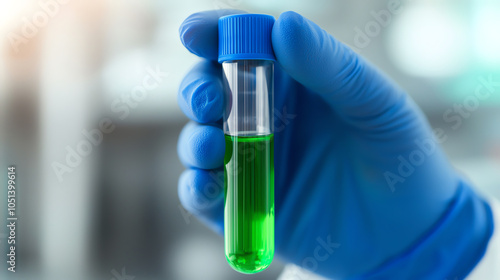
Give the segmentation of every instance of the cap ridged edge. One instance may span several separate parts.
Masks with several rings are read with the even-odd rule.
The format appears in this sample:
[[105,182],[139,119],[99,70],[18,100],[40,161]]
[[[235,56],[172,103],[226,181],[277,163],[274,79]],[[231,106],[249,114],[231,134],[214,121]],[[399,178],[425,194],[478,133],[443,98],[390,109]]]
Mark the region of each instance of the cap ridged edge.
[[218,22],[219,42],[219,52],[218,61],[221,62],[231,60],[244,60],[253,59],[270,60],[275,61],[271,38],[272,30],[275,20],[273,16],[261,14],[240,14],[221,17]]

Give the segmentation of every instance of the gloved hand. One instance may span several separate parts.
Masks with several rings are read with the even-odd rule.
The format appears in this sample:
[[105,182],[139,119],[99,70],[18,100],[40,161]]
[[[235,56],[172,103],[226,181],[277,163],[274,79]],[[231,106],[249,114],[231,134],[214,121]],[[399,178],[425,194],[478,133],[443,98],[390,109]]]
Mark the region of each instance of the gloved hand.
[[[315,24],[295,12],[285,12],[277,19],[272,32],[272,42],[277,61],[275,69],[275,233],[276,252],[280,258],[325,276],[346,279],[461,279],[470,272],[483,254],[492,231],[491,212],[488,205],[457,175],[434,140],[432,132],[423,115],[411,99],[392,82],[359,56]],[[179,89],[178,102],[184,113],[193,120],[183,130],[179,138],[178,150],[181,161],[188,168],[179,179],[179,194],[182,205],[219,233],[223,233],[223,183],[221,179],[225,145],[221,122],[224,104],[220,65],[217,61],[217,21],[220,16],[243,12],[232,10],[220,10],[193,14],[185,20],[180,28],[181,41],[189,51],[203,58],[185,77]]]

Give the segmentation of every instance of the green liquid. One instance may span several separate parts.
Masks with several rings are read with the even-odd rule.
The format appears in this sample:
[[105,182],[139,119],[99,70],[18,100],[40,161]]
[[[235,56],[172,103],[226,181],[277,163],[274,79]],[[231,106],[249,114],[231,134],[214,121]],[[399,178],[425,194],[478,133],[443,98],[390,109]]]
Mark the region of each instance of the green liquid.
[[236,270],[243,273],[255,273],[263,270],[269,266],[272,261],[274,252],[274,142],[272,133],[271,135],[247,137],[240,137],[225,135],[226,150],[224,162],[225,166],[224,172],[225,178],[225,253],[228,263]]

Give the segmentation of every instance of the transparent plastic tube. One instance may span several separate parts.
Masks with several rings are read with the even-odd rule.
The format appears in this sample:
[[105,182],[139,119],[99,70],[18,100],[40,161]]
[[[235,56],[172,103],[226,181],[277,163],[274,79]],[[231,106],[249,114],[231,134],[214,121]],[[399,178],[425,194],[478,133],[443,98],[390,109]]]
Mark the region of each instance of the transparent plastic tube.
[[224,130],[226,142],[226,150],[224,162],[225,188],[225,210],[224,221],[225,253],[227,261],[236,270],[243,273],[255,273],[263,270],[269,266],[272,261],[274,253],[274,158],[273,111],[273,61],[267,60],[235,60],[223,62],[223,74],[225,90],[226,106],[224,114]]

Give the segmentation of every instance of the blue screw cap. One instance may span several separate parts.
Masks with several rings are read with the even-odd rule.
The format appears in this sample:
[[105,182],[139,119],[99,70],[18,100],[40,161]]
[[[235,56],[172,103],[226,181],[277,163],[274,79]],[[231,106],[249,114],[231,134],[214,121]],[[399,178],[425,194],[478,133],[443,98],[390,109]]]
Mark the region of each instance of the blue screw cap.
[[273,16],[261,14],[239,14],[220,17],[218,23],[219,44],[218,51],[219,51],[218,60],[220,63],[231,60],[276,60],[273,52],[271,36],[272,32],[272,28],[275,21]]

